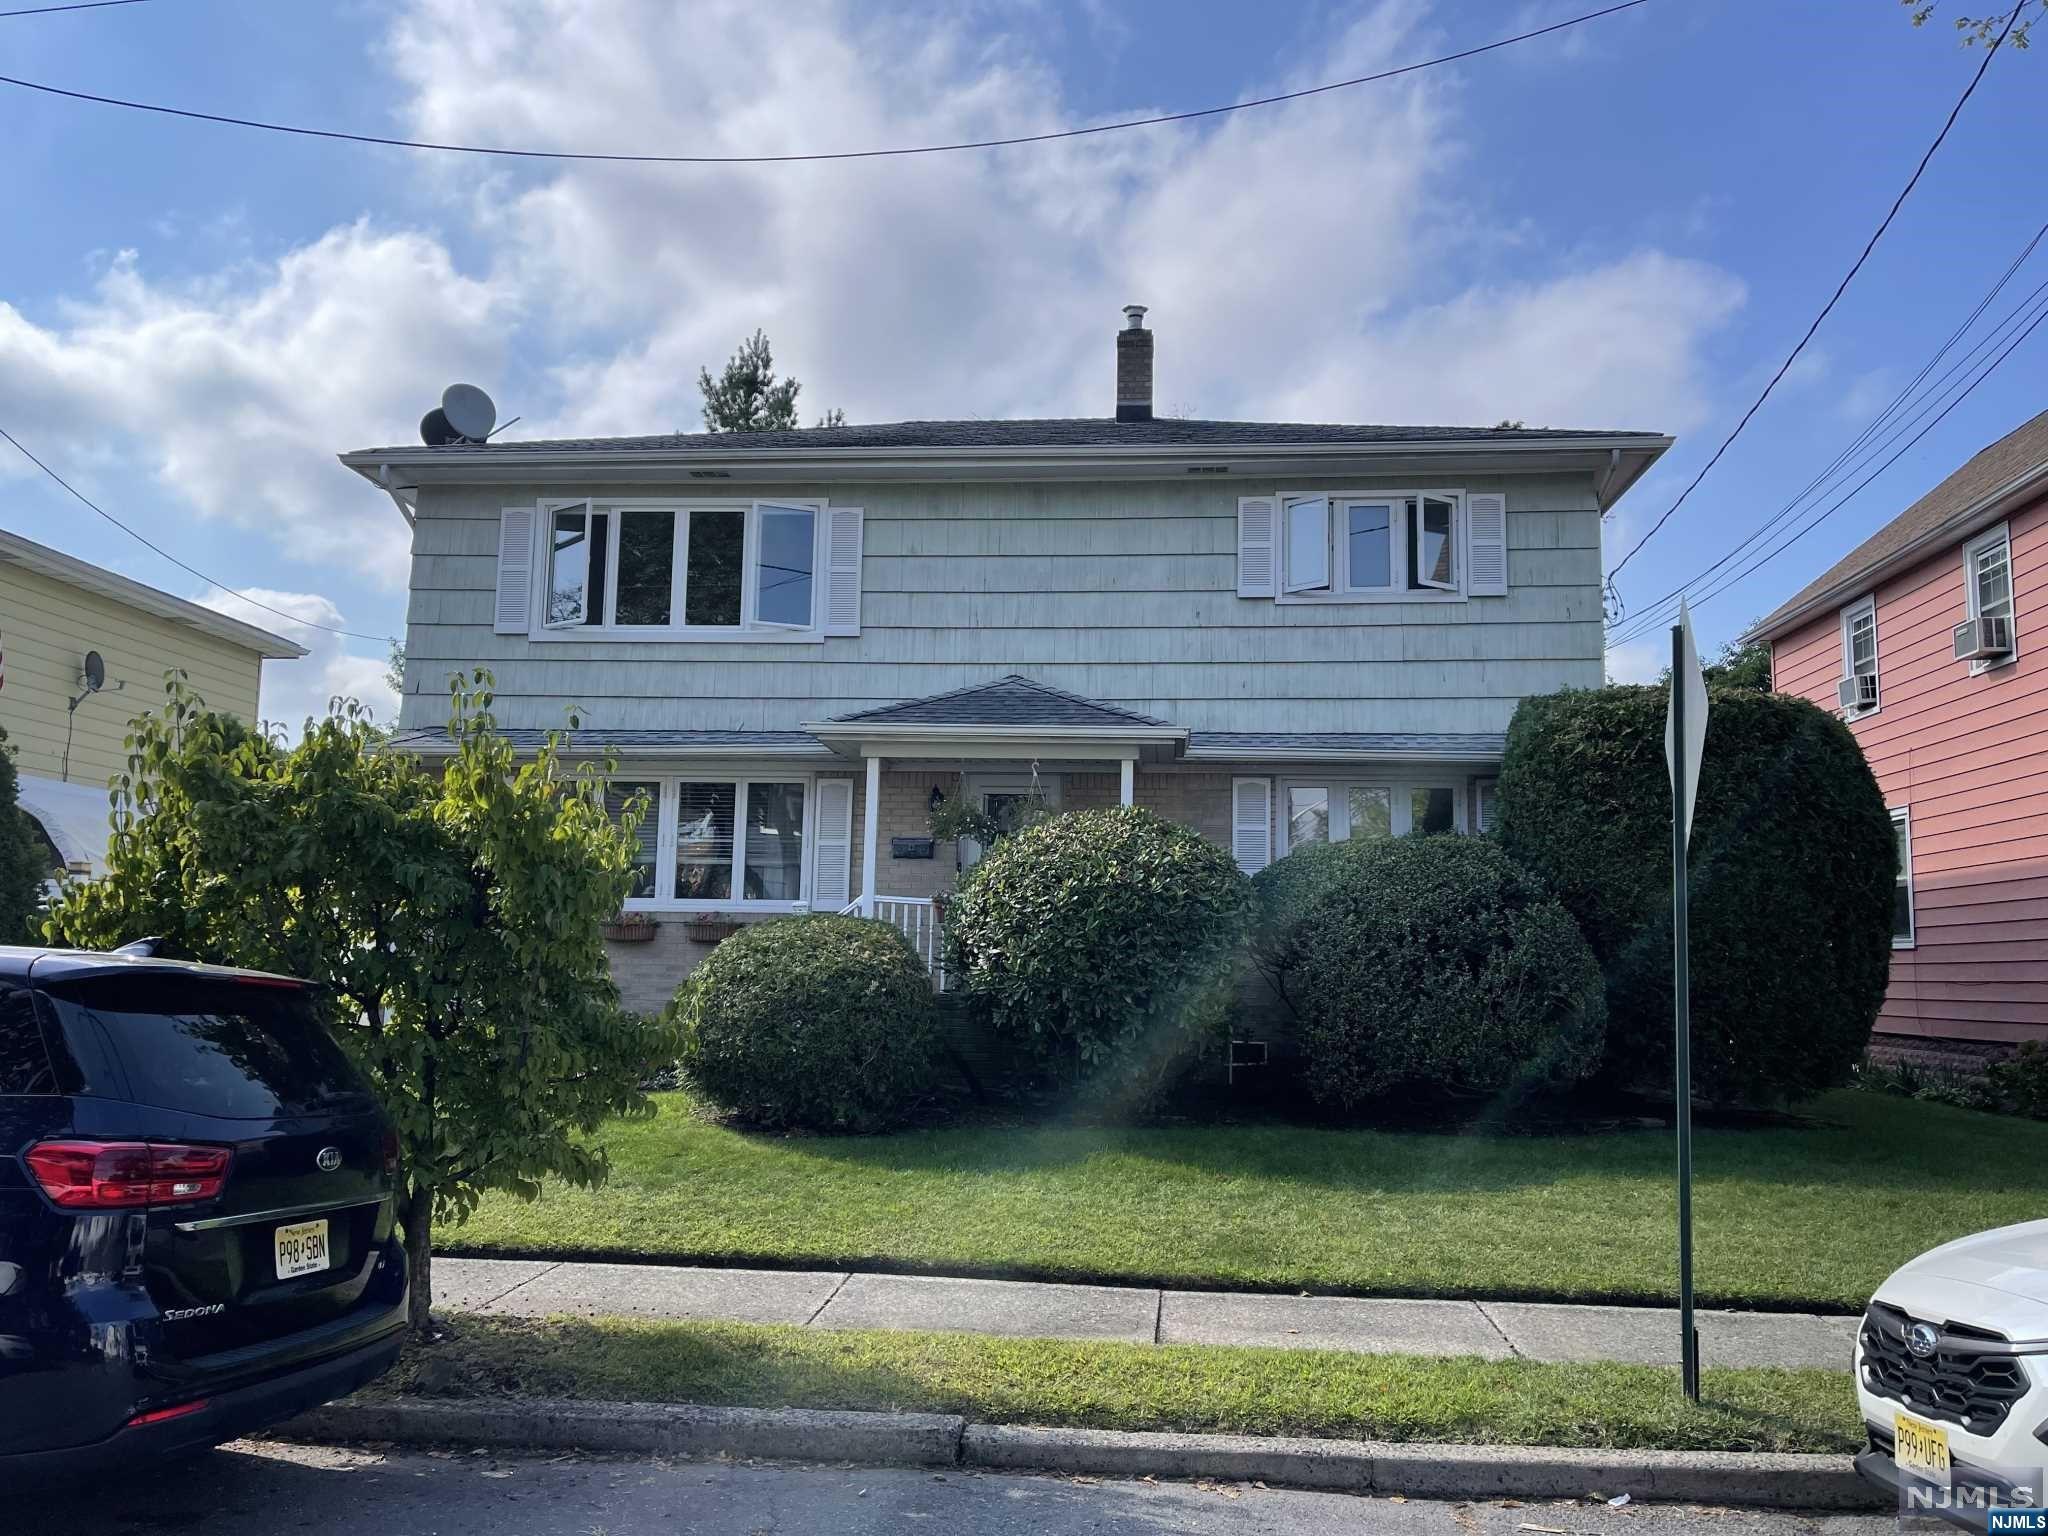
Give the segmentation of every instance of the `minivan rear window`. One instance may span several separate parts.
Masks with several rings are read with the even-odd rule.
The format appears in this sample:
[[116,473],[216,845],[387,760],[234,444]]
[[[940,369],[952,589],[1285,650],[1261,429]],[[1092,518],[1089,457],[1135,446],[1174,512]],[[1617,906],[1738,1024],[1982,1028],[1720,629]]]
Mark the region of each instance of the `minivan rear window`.
[[318,1018],[307,994],[301,989],[158,973],[57,983],[44,993],[81,1080],[78,1091],[88,1095],[229,1118],[259,1118],[293,1113],[368,1094],[368,1086]]

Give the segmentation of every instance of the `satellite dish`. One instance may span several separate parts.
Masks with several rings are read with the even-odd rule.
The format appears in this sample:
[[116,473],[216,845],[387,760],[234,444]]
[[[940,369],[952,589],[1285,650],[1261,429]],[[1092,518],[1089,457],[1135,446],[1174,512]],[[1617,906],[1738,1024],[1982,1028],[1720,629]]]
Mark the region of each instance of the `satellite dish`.
[[442,409],[437,407],[431,410],[422,417],[420,425],[420,434],[423,442],[429,446],[443,446],[463,440],[462,435],[455,430]]
[[83,663],[83,681],[88,692],[98,692],[104,685],[106,676],[104,660],[98,651],[88,651],[85,655]]
[[495,426],[495,406],[488,394],[476,386],[456,382],[443,391],[441,410],[446,421],[460,437],[471,442],[483,442],[489,438]]

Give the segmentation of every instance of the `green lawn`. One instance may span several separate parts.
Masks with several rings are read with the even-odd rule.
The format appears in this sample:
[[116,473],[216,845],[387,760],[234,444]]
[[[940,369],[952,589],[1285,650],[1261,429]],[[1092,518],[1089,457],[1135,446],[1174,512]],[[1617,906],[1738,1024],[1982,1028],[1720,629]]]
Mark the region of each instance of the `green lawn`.
[[[599,1192],[550,1188],[538,1203],[491,1196],[467,1225],[439,1234],[446,1251],[908,1267],[940,1272],[1447,1296],[1669,1299],[1675,1296],[1673,1142],[1667,1130],[1561,1137],[1457,1136],[1258,1125],[1123,1129],[1069,1126],[963,1127],[866,1138],[786,1138],[736,1134],[699,1118],[684,1095],[665,1094],[657,1118],[607,1128],[613,1177]],[[1817,1102],[1813,1127],[1701,1131],[1696,1138],[1697,1273],[1703,1301],[1860,1307],[1890,1268],[1937,1242],[1977,1229],[2047,1215],[2048,1125],[1868,1093],[1840,1092]]]
[[1844,1452],[1860,1443],[1859,1421],[1846,1375],[1826,1371],[1709,1370],[1697,1408],[1683,1401],[1675,1371],[1641,1366],[1549,1364],[1231,1348],[1161,1347],[916,1333],[834,1332],[730,1324],[554,1319],[543,1322],[467,1317],[449,1323],[448,1337],[413,1353],[371,1394],[508,1395],[739,1405],[954,1412],[982,1422],[1378,1439],[1616,1447]]

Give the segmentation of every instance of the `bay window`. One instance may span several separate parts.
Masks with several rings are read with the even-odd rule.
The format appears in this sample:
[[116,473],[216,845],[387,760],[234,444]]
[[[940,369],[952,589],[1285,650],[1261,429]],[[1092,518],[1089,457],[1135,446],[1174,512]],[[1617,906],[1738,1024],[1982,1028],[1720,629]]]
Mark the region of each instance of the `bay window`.
[[542,631],[563,634],[584,630],[732,634],[814,632],[822,625],[819,594],[821,505],[809,501],[701,502],[582,501],[542,504],[547,537]]
[[1453,490],[1366,494],[1282,496],[1281,595],[1288,599],[1341,599],[1353,595],[1372,596],[1462,593],[1462,494]]
[[1461,832],[1467,829],[1463,788],[1451,778],[1421,777],[1344,782],[1326,780],[1290,782],[1284,788],[1286,851],[1311,843],[1387,839],[1417,833]]
[[638,832],[635,884],[626,904],[629,909],[774,906],[804,902],[808,889],[806,862],[810,786],[806,779],[713,778],[693,776],[615,782],[607,796],[607,809],[616,818],[637,791],[650,795],[649,811]]

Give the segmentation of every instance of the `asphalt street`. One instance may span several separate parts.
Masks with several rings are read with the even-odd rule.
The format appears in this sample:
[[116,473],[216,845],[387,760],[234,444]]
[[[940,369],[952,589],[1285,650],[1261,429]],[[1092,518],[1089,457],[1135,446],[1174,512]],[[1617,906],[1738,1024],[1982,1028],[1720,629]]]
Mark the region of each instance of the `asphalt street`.
[[1892,1516],[1807,1516],[1791,1513],[1647,1505],[1616,1509],[1593,1502],[1442,1502],[1279,1490],[1245,1484],[1179,1483],[808,1465],[668,1462],[642,1459],[524,1458],[458,1453],[413,1453],[239,1442],[194,1461],[76,1488],[11,1493],[0,1529],[28,1536],[138,1536],[189,1532],[196,1536],[700,1536],[900,1536],[908,1531],[981,1536],[1026,1532],[1055,1536],[1254,1536],[1258,1533],[1368,1533],[1378,1536],[1893,1536]]

